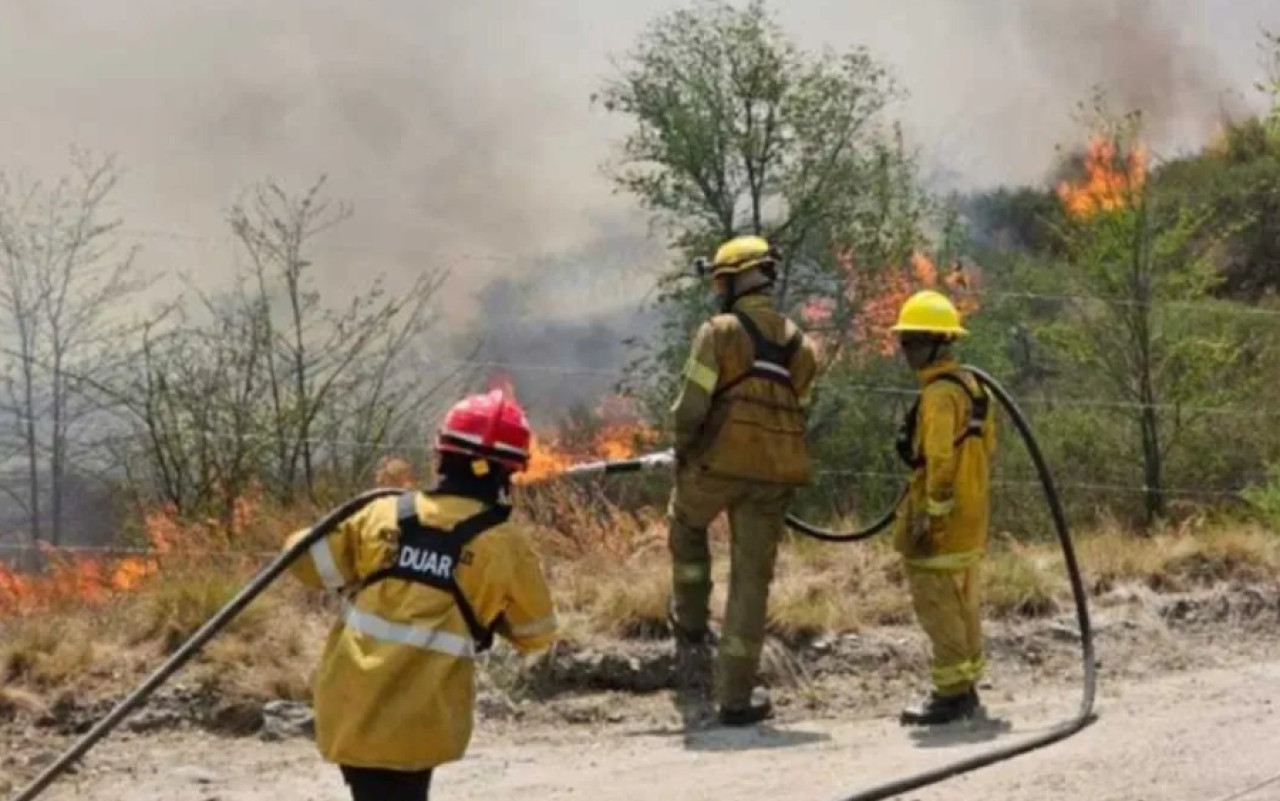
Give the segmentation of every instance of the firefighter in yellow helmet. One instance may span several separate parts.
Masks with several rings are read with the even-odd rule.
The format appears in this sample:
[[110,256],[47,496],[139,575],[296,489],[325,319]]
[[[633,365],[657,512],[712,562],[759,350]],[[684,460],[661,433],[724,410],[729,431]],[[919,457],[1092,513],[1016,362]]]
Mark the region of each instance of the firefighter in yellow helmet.
[[903,304],[894,330],[906,360],[923,386],[898,438],[898,452],[913,470],[909,492],[897,513],[894,544],[903,557],[916,616],[931,642],[933,690],[925,700],[902,711],[903,724],[941,724],[972,715],[980,706],[976,685],[985,667],[979,608],[979,566],[987,545],[989,514],[989,467],[995,444],[995,425],[989,396],[973,375],[961,368],[950,350],[954,341],[967,335],[956,308],[943,294],[929,290],[916,293]]
[[[681,388],[673,406],[677,476],[669,507],[669,546],[673,561],[672,626],[676,636],[682,680],[698,684],[710,667],[710,647],[719,646],[713,677],[720,721],[726,725],[751,725],[770,717],[773,708],[765,692],[754,686],[763,642],[769,591],[786,510],[797,486],[809,482],[811,468],[805,439],[807,406],[817,363],[814,348],[795,323],[776,311],[770,295],[780,256],[761,236],[742,236],[723,243],[709,266],[700,259],[698,272],[710,275],[722,310],[698,329],[683,372]],[[732,537],[729,587],[723,628],[718,643],[713,643],[709,628],[709,599],[712,589],[708,526],[720,512],[727,512]]]
[[437,438],[439,483],[429,492],[410,490],[372,502],[312,548],[291,570],[306,586],[334,591],[342,597],[342,612],[329,634],[314,681],[317,745],[323,757],[339,766],[355,801],[425,801],[435,767],[462,758],[471,738],[473,716],[475,657],[501,635],[526,655],[550,645],[557,626],[547,585],[527,532],[511,521],[508,494],[511,474],[527,466],[530,431],[525,415],[515,401],[496,391],[463,399],[448,412]]

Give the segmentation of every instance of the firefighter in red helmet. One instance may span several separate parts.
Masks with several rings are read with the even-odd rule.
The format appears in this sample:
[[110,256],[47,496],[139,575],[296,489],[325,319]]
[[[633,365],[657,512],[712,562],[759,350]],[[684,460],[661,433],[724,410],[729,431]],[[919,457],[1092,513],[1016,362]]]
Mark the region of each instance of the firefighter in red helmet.
[[527,466],[531,433],[524,412],[515,401],[499,390],[463,399],[447,413],[436,439],[438,483],[429,491],[410,490],[372,502],[308,552],[292,569],[302,583],[342,595],[342,614],[331,630],[313,682],[317,745],[325,760],[339,765],[354,801],[424,801],[436,766],[461,759],[469,744],[473,724],[474,660],[499,634],[524,655],[547,648],[553,641],[556,623],[548,586],[527,532],[510,520],[510,477]]

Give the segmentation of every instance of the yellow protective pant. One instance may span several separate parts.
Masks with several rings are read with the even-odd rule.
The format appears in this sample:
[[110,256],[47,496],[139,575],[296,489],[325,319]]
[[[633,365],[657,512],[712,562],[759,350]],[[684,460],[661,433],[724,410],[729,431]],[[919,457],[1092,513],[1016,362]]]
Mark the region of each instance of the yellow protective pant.
[[985,671],[980,615],[979,564],[957,571],[928,570],[908,565],[906,573],[917,619],[930,640],[932,648],[932,676],[936,694],[943,696],[963,694],[975,685]]
[[711,476],[694,467],[679,471],[669,505],[669,547],[673,561],[673,596],[677,626],[692,633],[707,630],[712,586],[710,552],[707,527],[720,512],[727,511],[731,532],[730,575],[724,623],[718,650],[715,681],[717,701],[722,707],[742,708],[749,703],[759,665],[764,636],[769,593],[779,543],[784,531],[786,510],[795,490],[793,486]]

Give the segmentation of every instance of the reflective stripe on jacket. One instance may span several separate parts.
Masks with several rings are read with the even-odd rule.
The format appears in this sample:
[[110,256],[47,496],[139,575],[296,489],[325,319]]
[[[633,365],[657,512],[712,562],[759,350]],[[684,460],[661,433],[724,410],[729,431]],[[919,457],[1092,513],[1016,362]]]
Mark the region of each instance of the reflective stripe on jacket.
[[[343,602],[340,616],[330,631],[313,682],[317,746],[326,760],[347,766],[419,771],[462,758],[470,741],[473,719],[475,646],[463,616],[448,591],[390,577],[368,587]],[[454,577],[480,620],[498,623],[497,632],[523,654],[549,647],[557,628],[548,586],[529,538],[519,526],[508,521],[485,531],[465,547]],[[307,586],[335,590],[350,587],[389,564],[397,553],[398,533],[395,496],[374,501],[313,547],[290,570]],[[445,530],[484,509],[480,502],[466,497],[418,495],[417,504],[420,521]],[[290,537],[290,543],[306,533],[301,530]]]

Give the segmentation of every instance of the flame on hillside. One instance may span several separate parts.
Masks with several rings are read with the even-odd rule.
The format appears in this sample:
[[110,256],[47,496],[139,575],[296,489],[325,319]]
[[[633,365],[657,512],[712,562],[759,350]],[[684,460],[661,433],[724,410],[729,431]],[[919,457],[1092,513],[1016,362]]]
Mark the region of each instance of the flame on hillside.
[[[860,352],[891,356],[896,353],[897,343],[891,329],[902,305],[913,293],[925,289],[936,289],[949,295],[962,315],[967,316],[980,308],[977,296],[972,293],[974,278],[958,263],[942,273],[927,255],[916,251],[904,268],[884,271],[877,276],[861,270],[853,256],[846,254],[839,261],[846,274],[844,298],[850,306],[859,310],[854,323],[853,342]],[[830,297],[809,300],[802,309],[803,318],[809,326],[820,326],[833,320],[837,304]],[[835,348],[839,337],[815,336],[820,346],[826,349]]]
[[1090,141],[1084,164],[1084,175],[1076,182],[1062,181],[1057,188],[1058,195],[1070,216],[1079,219],[1086,219],[1101,213],[1118,210],[1132,205],[1133,195],[1142,188],[1146,177],[1147,161],[1146,148],[1140,144],[1128,153],[1119,153],[1115,144],[1107,138],[1096,136]]

